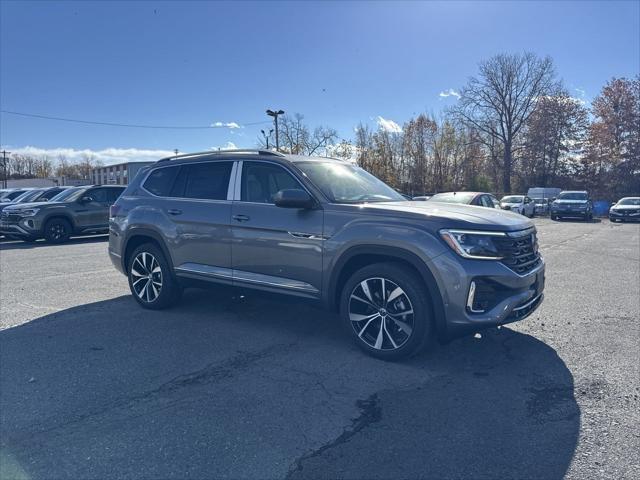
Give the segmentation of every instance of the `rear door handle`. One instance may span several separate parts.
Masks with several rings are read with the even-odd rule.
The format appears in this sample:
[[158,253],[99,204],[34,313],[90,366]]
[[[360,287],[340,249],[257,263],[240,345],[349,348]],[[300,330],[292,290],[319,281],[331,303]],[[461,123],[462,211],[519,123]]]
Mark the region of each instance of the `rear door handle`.
[[239,215],[234,215],[232,218],[237,221],[241,222],[250,220],[250,217],[246,215],[241,215],[241,214]]
[[166,211],[168,212],[167,213],[171,215],[178,215],[182,214],[182,210],[178,209],[170,209]]

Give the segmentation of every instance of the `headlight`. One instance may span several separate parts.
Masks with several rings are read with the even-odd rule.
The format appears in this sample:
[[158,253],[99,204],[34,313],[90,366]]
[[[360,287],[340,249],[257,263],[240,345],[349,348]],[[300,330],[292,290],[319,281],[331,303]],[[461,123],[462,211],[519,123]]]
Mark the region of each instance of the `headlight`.
[[499,260],[503,258],[499,253],[493,241],[493,237],[503,237],[507,235],[502,232],[469,231],[463,230],[441,230],[440,234],[443,239],[456,253],[465,258],[489,260]]
[[31,209],[18,210],[11,213],[22,216],[32,216],[36,215],[39,210],[38,208],[29,208]]

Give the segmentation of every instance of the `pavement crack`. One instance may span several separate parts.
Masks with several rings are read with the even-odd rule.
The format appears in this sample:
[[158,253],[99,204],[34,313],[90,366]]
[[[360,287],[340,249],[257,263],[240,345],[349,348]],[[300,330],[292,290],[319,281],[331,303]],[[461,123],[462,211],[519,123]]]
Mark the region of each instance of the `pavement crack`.
[[304,455],[295,461],[285,478],[291,479],[295,473],[303,470],[303,462],[309,459],[320,456],[326,451],[348,442],[353,437],[364,429],[375,423],[379,422],[382,417],[382,408],[377,392],[367,398],[356,402],[356,406],[360,409],[360,413],[357,417],[353,419],[351,425],[342,432],[342,434],[332,441],[309,453]]
[[216,383],[231,378],[237,374],[268,357],[290,351],[295,344],[276,344],[261,350],[250,352],[242,351],[222,362],[212,363],[202,368],[189,373],[177,376],[165,383],[154,389],[124,398],[118,399],[99,407],[77,414],[74,418],[43,428],[34,427],[32,435],[26,432],[18,438],[13,438],[12,441],[28,440],[34,435],[51,434],[73,427],[95,418],[109,415],[110,420],[119,419],[134,418],[155,411],[148,408],[140,414],[135,413],[136,408],[152,401],[159,401],[162,408],[178,403],[169,399],[170,394],[182,389]]

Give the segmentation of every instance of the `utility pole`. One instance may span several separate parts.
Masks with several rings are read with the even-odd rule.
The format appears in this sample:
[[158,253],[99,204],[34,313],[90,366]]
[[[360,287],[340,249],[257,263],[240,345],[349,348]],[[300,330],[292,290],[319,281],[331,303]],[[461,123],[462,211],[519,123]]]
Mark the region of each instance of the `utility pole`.
[[5,150],[2,151],[3,159],[3,188],[7,188],[7,162],[6,155],[12,153]]
[[261,129],[261,132],[265,140],[266,144],[266,148],[268,151],[269,147],[269,138],[271,134],[272,134],[274,130],[273,129],[269,129],[269,134],[265,133],[265,131]]
[[279,110],[275,111],[269,109],[265,111],[268,115],[274,118],[275,127],[276,141],[276,151],[279,151],[279,142],[278,121],[278,116],[283,114],[286,113],[282,110]]
[[177,156],[179,152],[180,151],[176,148],[175,150],[174,148],[174,153],[176,157],[177,157]]

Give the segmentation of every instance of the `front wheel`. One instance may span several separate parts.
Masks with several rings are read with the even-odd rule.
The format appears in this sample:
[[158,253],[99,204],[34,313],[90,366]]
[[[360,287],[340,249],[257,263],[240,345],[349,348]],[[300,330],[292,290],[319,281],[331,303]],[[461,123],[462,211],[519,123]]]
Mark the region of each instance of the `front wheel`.
[[182,293],[182,289],[175,278],[161,249],[152,243],[140,245],[131,255],[127,271],[130,289],[135,300],[144,308],[157,310],[169,307],[178,301]]
[[433,336],[431,302],[421,279],[408,268],[396,263],[380,263],[367,266],[355,272],[345,284],[341,298],[341,316],[352,338],[359,347],[367,353],[375,357],[387,360],[395,360],[411,356],[419,352]]
[[44,231],[45,240],[49,243],[62,243],[68,240],[72,232],[72,227],[69,221],[63,218],[54,218],[46,223]]

